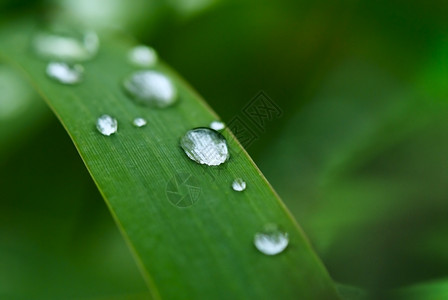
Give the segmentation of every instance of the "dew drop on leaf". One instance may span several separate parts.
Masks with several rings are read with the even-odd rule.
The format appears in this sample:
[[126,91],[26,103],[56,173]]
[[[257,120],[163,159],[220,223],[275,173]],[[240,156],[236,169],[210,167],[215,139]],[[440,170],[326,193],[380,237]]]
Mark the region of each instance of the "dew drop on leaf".
[[140,67],[149,67],[153,66],[157,63],[158,59],[158,57],[157,52],[152,48],[144,45],[140,45],[135,47],[130,50],[128,56],[130,62],[134,65]]
[[84,70],[82,66],[78,64],[70,65],[66,63],[62,62],[51,62],[47,65],[46,72],[47,76],[63,84],[71,85],[74,84],[79,83],[82,79],[83,74]]
[[106,136],[109,136],[117,132],[118,128],[118,123],[116,119],[108,115],[103,115],[97,119],[96,127],[100,133]]
[[188,131],[181,139],[180,144],[186,155],[192,160],[200,164],[211,166],[217,166],[225,162],[229,159],[229,153],[226,138],[217,131],[207,128],[197,128]]
[[37,33],[32,40],[32,45],[35,52],[38,56],[44,59],[49,59],[73,62],[89,60],[97,54],[99,47],[99,39],[96,33],[92,31],[82,32],[82,33],[74,31],[66,31],[42,31]]
[[137,71],[133,73],[124,80],[123,86],[127,93],[139,104],[152,107],[164,108],[173,105],[177,100],[177,91],[171,80],[165,75],[159,72],[146,70],[144,71]]
[[239,178],[236,178],[232,183],[232,189],[239,192],[244,191],[246,188],[246,183],[243,179]]
[[218,121],[214,121],[210,123],[209,127],[214,130],[219,131],[223,129],[224,129],[225,126],[223,122]]
[[266,255],[275,255],[283,252],[288,245],[289,241],[289,238],[287,233],[280,230],[277,225],[273,224],[268,224],[262,231],[255,234],[254,239],[254,244],[257,249],[262,253]]
[[147,121],[144,118],[138,117],[133,120],[133,125],[136,127],[145,127],[143,126],[147,125]]

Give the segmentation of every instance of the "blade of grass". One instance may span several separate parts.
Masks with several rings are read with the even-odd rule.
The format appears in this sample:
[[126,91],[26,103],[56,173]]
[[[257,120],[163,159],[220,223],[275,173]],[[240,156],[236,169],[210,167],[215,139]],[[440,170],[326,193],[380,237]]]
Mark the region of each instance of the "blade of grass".
[[[28,138],[25,146],[15,151],[0,168],[0,189],[2,193],[0,200],[0,277],[0,299],[89,299],[100,296],[104,299],[112,299],[111,295],[133,294],[147,292],[146,286],[133,259],[103,202],[101,196],[96,189],[65,132],[53,116],[50,122],[38,134]],[[71,174],[69,180],[60,174]]]
[[[181,299],[338,299],[337,293],[330,278],[297,224],[258,169],[227,130],[224,134],[229,142],[231,158],[222,168],[210,168],[199,165],[188,159],[179,147],[179,139],[188,129],[207,125],[217,117],[206,105],[177,75],[164,65],[157,65],[157,69],[169,75],[177,86],[180,102],[170,109],[154,110],[138,106],[128,99],[121,89],[121,80],[134,69],[126,61],[126,54],[130,47],[128,42],[117,38],[102,41],[102,48],[97,58],[85,64],[85,81],[78,86],[63,86],[48,79],[44,74],[45,63],[30,54],[28,42],[34,26],[30,21],[4,26],[0,33],[0,55],[22,70],[47,102],[63,124],[73,141],[140,265],[154,298]],[[186,208],[176,207],[167,200],[166,184],[179,172],[186,173],[197,179],[201,190],[200,198],[193,206]],[[253,236],[267,223],[276,223],[289,234],[290,244],[286,251],[276,257],[268,257],[258,252],[253,245]],[[101,136],[95,129],[96,120],[102,113],[117,117],[119,124],[119,133],[110,137]],[[235,177],[243,177],[248,183],[248,189],[242,193],[231,191],[230,184]],[[131,120],[140,116],[148,119],[148,126],[138,129],[132,127]]]

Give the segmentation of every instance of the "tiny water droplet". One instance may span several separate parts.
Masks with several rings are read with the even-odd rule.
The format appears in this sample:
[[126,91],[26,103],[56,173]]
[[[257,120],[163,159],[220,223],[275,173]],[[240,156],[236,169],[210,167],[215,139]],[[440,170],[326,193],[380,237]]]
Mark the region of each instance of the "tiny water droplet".
[[70,85],[78,83],[82,80],[82,76],[84,70],[82,66],[78,64],[70,65],[66,63],[62,62],[50,62],[47,66],[46,70],[46,74],[51,78],[61,83]]
[[75,61],[84,61],[93,58],[99,50],[99,40],[97,35],[94,31],[89,31],[81,33],[73,31],[63,31],[59,32],[43,31],[35,35],[32,42],[34,50],[39,57],[46,59],[51,59],[74,62]]
[[219,131],[223,129],[224,129],[225,126],[223,122],[218,121],[214,121],[210,123],[209,127],[214,130]]
[[147,123],[147,121],[143,118],[138,117],[140,118],[135,118],[133,121],[133,125],[137,127],[142,127],[146,125]]
[[172,82],[167,76],[159,72],[145,70],[147,71],[138,71],[133,73],[125,79],[123,84],[125,89],[132,98],[138,103],[144,105],[153,107],[164,108],[173,105],[177,99],[177,91]]
[[157,52],[152,48],[144,45],[140,45],[131,49],[129,53],[129,58],[130,62],[137,66],[142,67],[149,67],[153,66],[157,63],[158,57]]
[[105,136],[109,136],[117,132],[118,128],[118,123],[116,119],[108,115],[102,115],[102,116],[98,118],[96,126],[99,132]]
[[284,249],[288,246],[289,240],[288,233],[279,230],[278,226],[273,224],[269,224],[265,226],[264,230],[255,234],[254,239],[254,244],[257,249],[264,254],[269,255],[275,255],[280,253],[284,251]]
[[243,179],[239,178],[236,178],[232,183],[232,189],[239,192],[244,191],[246,188],[246,183]]
[[225,137],[216,131],[208,128],[197,128],[188,131],[181,139],[180,144],[182,148],[188,157],[197,163],[212,166],[217,166],[225,162],[229,159],[229,153]]

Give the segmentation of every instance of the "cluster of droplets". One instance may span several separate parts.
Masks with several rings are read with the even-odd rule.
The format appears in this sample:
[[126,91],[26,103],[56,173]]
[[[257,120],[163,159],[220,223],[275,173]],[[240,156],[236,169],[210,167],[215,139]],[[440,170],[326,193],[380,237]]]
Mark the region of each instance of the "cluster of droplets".
[[[46,73],[48,77],[57,82],[67,85],[72,85],[80,83],[83,79],[84,73],[84,69],[81,63],[92,59],[98,54],[100,42],[97,33],[90,31],[83,32],[54,27],[48,30],[38,32],[32,39],[32,45],[36,54],[41,58],[48,61],[46,69]],[[175,104],[177,100],[177,91],[170,78],[163,73],[152,68],[156,66],[158,59],[157,53],[153,48],[143,45],[139,45],[130,49],[127,56],[127,61],[139,69],[126,77],[123,82],[123,87],[127,95],[141,105],[160,108],[164,108]]]
[[[81,33],[68,33],[60,34],[48,31],[38,33],[33,40],[33,46],[36,52],[40,57],[49,61],[46,69],[46,73],[48,77],[62,84],[73,85],[81,82],[84,75],[84,68],[80,63],[91,59],[96,55],[99,49],[99,40],[96,33],[89,31]],[[177,101],[178,97],[176,88],[171,79],[161,72],[151,69],[158,63],[158,56],[155,50],[147,46],[141,45],[131,48],[128,54],[127,61],[138,69],[123,79],[123,88],[127,95],[139,105],[158,108],[164,108],[174,105]],[[230,155],[226,139],[220,132],[225,128],[225,124],[220,121],[212,121],[209,126],[188,130],[180,140],[180,145],[188,158],[201,165],[216,166],[223,164],[229,160]],[[268,225],[261,231],[256,233],[254,237],[254,245],[262,254],[273,255],[281,253],[287,246],[289,242],[288,234],[279,230],[276,225]],[[96,122],[96,128],[103,136],[111,136],[118,131],[118,120],[110,115],[104,114],[99,117]],[[241,178],[235,178],[231,184],[231,188],[237,192],[243,192],[246,188],[246,182]],[[141,117],[137,117],[131,121],[133,126],[139,128],[147,125],[147,120]]]
[[[49,78],[64,85],[72,85],[80,83],[84,76],[84,68],[80,63],[93,59],[98,52],[100,43],[97,34],[91,31],[82,32],[58,28],[38,32],[32,39],[32,44],[34,51],[40,58],[48,61],[46,73]],[[158,55],[153,48],[143,45],[138,45],[129,50],[127,59],[131,64],[140,69],[127,76],[123,82],[123,87],[126,93],[140,105],[163,108],[176,104],[177,96],[177,91],[170,78],[160,72],[150,69],[158,63]],[[96,126],[99,132],[106,136],[112,135],[118,131],[118,123],[116,119],[108,115],[101,115],[96,122]],[[147,126],[146,118],[138,117],[131,122],[136,128]]]
[[[97,130],[103,135],[106,136],[110,136],[118,131],[118,123],[117,119],[109,115],[102,115],[97,119],[96,126]],[[147,125],[147,120],[141,117],[136,117],[132,122],[132,123],[135,127],[139,128],[143,127]]]
[[[229,160],[229,152],[227,142],[225,137],[217,131],[225,128],[224,123],[217,121],[213,121],[208,128],[197,128],[187,131],[180,141],[180,145],[188,158],[201,165],[214,166],[219,166]],[[277,255],[285,250],[289,243],[289,238],[287,233],[280,230],[277,225],[268,224],[259,232],[254,235],[254,244],[257,250],[266,255]],[[237,192],[242,192],[246,190],[246,181],[241,178],[235,178],[231,184],[231,188]]]
[[48,61],[46,72],[47,76],[57,82],[67,85],[72,85],[80,83],[83,77],[84,69],[80,63],[93,58],[97,53],[99,49],[99,39],[96,33],[91,31],[80,32],[76,31],[58,28],[53,28],[48,30],[39,32],[33,38],[32,43],[36,54],[41,58]]

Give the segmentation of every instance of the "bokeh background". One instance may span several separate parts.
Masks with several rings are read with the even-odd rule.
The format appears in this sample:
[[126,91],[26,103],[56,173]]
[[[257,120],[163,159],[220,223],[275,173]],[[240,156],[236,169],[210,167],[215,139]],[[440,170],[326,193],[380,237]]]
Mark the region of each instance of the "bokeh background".
[[[298,0],[257,1],[253,0],[54,0],[50,1],[0,0],[0,24],[16,17],[30,15],[76,22],[105,34],[117,32],[131,36],[155,48],[162,59],[180,73],[206,100],[225,122],[232,120],[259,91],[263,90],[284,112],[280,118],[270,121],[247,150],[302,226],[335,282],[362,289],[377,298],[387,297],[413,299],[448,299],[448,3],[441,1],[352,0],[343,2]],[[69,298],[106,299],[128,295],[145,297],[145,285],[101,198],[67,135],[43,102],[20,76],[0,61],[0,299],[65,299]]]

